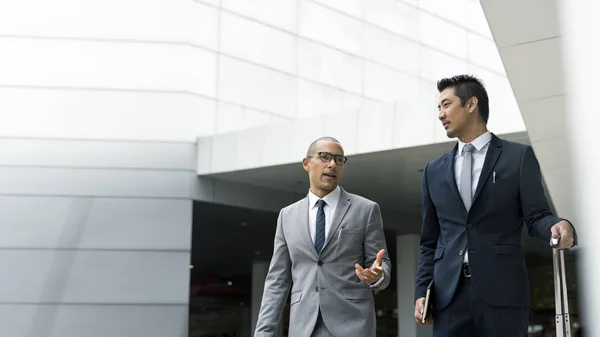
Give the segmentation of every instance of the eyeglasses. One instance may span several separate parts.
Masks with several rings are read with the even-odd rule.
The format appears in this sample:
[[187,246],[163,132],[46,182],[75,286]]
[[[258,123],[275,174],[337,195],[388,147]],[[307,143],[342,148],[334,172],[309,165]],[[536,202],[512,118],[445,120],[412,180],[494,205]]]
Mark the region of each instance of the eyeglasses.
[[306,157],[311,157],[318,156],[321,161],[326,162],[330,162],[333,158],[336,164],[339,165],[344,165],[347,161],[347,157],[344,156],[339,154],[334,154],[327,152],[319,152],[315,154],[310,154]]

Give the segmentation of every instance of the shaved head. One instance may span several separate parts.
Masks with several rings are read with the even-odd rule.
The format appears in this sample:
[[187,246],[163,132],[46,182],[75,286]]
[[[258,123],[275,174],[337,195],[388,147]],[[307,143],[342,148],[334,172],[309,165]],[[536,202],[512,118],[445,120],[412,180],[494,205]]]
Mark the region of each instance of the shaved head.
[[321,137],[312,142],[309,147],[307,151],[307,156],[315,153],[317,145],[320,141],[329,141],[337,143],[341,145],[341,143],[336,139],[332,137],[324,136],[326,137]]

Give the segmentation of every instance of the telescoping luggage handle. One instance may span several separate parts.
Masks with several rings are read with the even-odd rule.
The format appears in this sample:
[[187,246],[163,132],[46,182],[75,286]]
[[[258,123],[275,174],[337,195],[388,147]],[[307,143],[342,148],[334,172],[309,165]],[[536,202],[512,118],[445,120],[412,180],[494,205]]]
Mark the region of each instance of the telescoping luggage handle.
[[570,326],[570,321],[568,303],[568,299],[566,277],[564,255],[564,249],[559,249],[560,236],[557,238],[551,238],[551,245],[553,252],[553,266],[554,274],[555,296],[555,308],[556,314],[555,318],[556,324],[556,337],[571,337]]

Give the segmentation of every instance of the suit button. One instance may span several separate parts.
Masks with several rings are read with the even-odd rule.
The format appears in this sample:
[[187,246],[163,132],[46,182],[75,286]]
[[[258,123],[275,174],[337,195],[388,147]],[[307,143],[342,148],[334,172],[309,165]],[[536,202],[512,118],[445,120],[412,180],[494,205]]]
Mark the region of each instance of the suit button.
[[323,263],[320,259],[318,262],[319,267],[320,266],[324,265],[323,264]]
[[461,257],[464,253],[464,250],[460,250],[459,254]]
[[316,293],[317,292],[319,292],[319,288],[317,285],[315,288]]
[[472,227],[472,224],[469,223],[469,225],[468,223],[466,227],[469,229],[473,228]]

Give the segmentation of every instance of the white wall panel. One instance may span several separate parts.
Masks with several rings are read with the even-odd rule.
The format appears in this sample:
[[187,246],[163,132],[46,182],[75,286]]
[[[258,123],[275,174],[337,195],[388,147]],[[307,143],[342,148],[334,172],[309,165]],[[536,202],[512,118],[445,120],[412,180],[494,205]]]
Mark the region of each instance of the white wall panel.
[[[418,0],[418,5],[421,10],[434,14],[436,16],[441,17],[448,21],[452,22],[454,24],[464,26],[464,28],[469,28],[469,24],[471,19],[467,17],[467,5],[470,0],[457,0],[447,1],[425,0]],[[437,31],[441,35],[446,35],[448,32]]]
[[468,40],[468,61],[473,64],[483,66],[505,76],[505,71],[501,57],[493,40],[490,40],[479,35],[475,34],[469,32],[467,36]]
[[444,51],[446,53],[465,59],[467,56],[467,32],[463,29],[454,24],[441,19],[440,18],[424,12],[419,12],[419,24],[420,42],[431,47]]
[[305,118],[325,114],[338,114],[345,111],[349,111],[360,107],[364,101],[362,96],[342,91],[331,87],[301,79],[298,79],[298,91],[297,95],[298,103],[298,110],[296,118]]
[[123,140],[176,141],[194,142],[199,135],[209,135],[215,132],[216,105],[214,100],[187,94],[120,91],[88,90],[56,90],[17,88],[0,88],[0,135],[4,136]]
[[221,52],[228,54],[266,66],[292,74],[296,73],[296,41],[297,37],[287,32],[272,28],[261,23],[243,18],[238,15],[230,14],[224,11],[221,15],[221,42],[220,47]]
[[297,0],[255,0],[251,1],[229,0],[221,0],[221,6],[225,9],[253,19],[257,21],[266,23],[292,32],[296,32],[297,13],[296,9]]
[[94,249],[166,249],[189,250],[192,218],[191,200],[94,198],[40,197],[23,197],[1,196],[0,201],[0,211],[3,215],[0,219],[0,248],[71,248]]
[[418,84],[419,82],[418,78],[369,62],[365,62],[365,95],[372,98],[385,102],[400,101],[411,101],[418,97],[419,88]]
[[315,3],[319,3],[326,6],[346,14],[353,17],[360,18],[362,17],[363,10],[362,7],[362,0],[308,0]]
[[139,90],[161,90],[191,92],[215,97],[216,54],[208,51],[190,46],[140,43],[127,43],[32,39],[0,38],[0,75],[0,85],[59,87],[76,87]]
[[72,196],[154,197],[175,198],[191,198],[192,189],[191,183],[195,176],[194,172],[182,171],[128,170],[90,169],[42,168],[0,167],[0,194],[7,195],[30,195],[41,196],[45,195]]
[[[34,36],[75,38],[181,42],[197,44],[215,50],[217,45],[218,9],[190,0],[130,0],[126,1],[112,0],[85,2],[74,0],[45,1],[41,0],[24,0],[20,1],[8,1],[0,3],[0,35]],[[135,24],[131,23],[135,18]]]
[[420,63],[419,56],[420,47],[419,44],[406,38],[377,27],[367,25],[364,27],[365,41],[365,58],[372,60],[413,75],[418,76]]
[[25,303],[144,303],[187,304],[189,296],[189,272],[190,252],[145,252],[65,250],[56,251],[40,250],[3,250],[0,256],[0,272],[4,275],[0,280],[0,297],[4,302]]
[[365,21],[373,25],[384,28],[402,36],[415,40],[419,40],[419,12],[417,8],[401,1],[389,0],[379,0],[377,1],[365,1],[364,4]]
[[22,138],[0,138],[0,166],[44,166],[81,168],[85,167],[102,168],[136,168],[186,170],[195,170],[196,145],[189,143],[131,142],[80,140],[74,140]]
[[466,60],[455,57],[449,55],[423,46],[420,51],[421,63],[420,72],[421,78],[432,82],[436,82],[442,78],[467,73],[467,65]]
[[0,323],[3,327],[3,333],[7,336],[19,337],[24,336],[65,337],[107,337],[144,337],[187,336],[188,306],[184,305],[153,306],[145,305],[51,305],[38,304],[40,305],[0,305]]
[[234,103],[284,116],[293,117],[295,114],[295,106],[296,80],[293,76],[230,58],[222,55],[219,62],[219,99]]
[[303,77],[357,94],[362,94],[362,84],[363,80],[361,59],[355,56],[338,51],[307,40],[299,40],[299,58],[298,56],[299,67],[298,74]]
[[363,24],[361,21],[327,8],[321,5],[308,1],[300,1],[298,15],[299,19],[298,26],[298,35],[308,38],[359,56],[363,55],[363,34],[362,36]]

